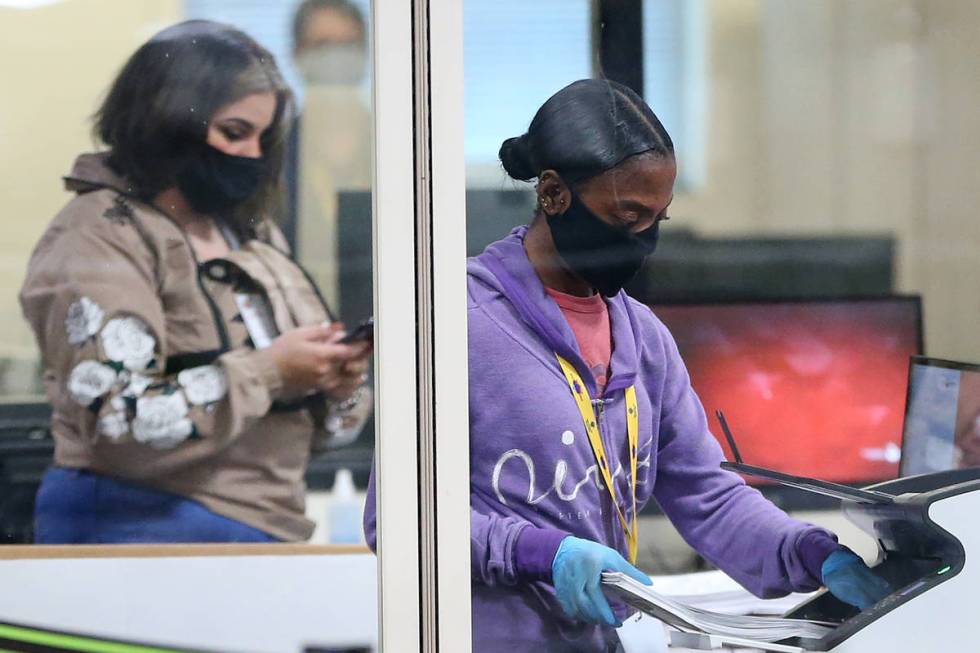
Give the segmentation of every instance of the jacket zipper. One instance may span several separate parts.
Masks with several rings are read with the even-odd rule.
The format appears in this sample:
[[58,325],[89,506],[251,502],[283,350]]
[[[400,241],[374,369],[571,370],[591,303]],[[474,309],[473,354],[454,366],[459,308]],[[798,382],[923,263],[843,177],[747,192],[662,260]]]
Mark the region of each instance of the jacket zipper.
[[[606,452],[606,459],[610,466],[609,472],[611,476],[615,471],[611,466],[612,461],[609,456],[612,449],[606,436],[607,429],[605,427],[605,405],[614,401],[610,398],[591,399],[594,411],[598,407],[598,414],[597,421],[600,439]],[[612,480],[615,484],[615,479]]]
[[[606,458],[610,467],[609,469],[614,491],[615,489],[615,477],[611,476],[616,472],[612,465],[612,461],[608,456],[613,449],[609,446],[609,442],[605,435],[607,431],[605,427],[605,405],[608,403],[613,403],[613,399],[609,398],[592,399],[593,410],[598,409],[597,422],[599,429],[599,435],[606,453]],[[611,505],[612,515],[610,516],[613,520],[612,524],[613,532],[619,531],[618,526],[614,516],[618,506],[616,505]],[[619,493],[615,494],[618,498]],[[612,499],[609,497],[611,504]]]

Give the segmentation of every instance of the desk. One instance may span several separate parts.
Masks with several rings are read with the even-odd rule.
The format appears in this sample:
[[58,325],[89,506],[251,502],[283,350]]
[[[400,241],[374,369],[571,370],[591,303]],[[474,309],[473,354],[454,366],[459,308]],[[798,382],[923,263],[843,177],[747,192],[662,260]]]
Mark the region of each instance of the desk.
[[23,546],[0,547],[0,620],[69,632],[182,647],[247,653],[298,652],[308,645],[343,647],[377,645],[377,593],[376,558],[363,547],[339,547],[284,544],[208,545]]
[[[765,653],[757,649],[729,649],[717,649],[718,653]],[[668,650],[672,653],[709,653],[704,651],[686,648],[680,648],[671,646]]]

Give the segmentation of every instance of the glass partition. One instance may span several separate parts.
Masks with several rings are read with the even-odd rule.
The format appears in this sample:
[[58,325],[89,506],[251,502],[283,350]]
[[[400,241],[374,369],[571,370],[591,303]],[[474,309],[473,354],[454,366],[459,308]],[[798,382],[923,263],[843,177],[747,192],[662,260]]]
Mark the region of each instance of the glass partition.
[[[424,650],[466,650],[470,641],[466,494],[457,492],[467,478],[466,403],[463,291],[463,206],[461,6],[451,0],[375,5],[363,0],[308,0],[283,3],[189,0],[184,2],[112,3],[113,21],[96,21],[85,2],[0,2],[5,74],[14,98],[4,112],[4,199],[12,203],[14,239],[0,252],[9,311],[3,328],[0,475],[2,486],[0,567],[19,592],[0,592],[0,616],[28,627],[3,626],[7,643],[54,641],[98,648],[100,637],[215,650],[410,650],[421,640]],[[38,79],[48,80],[55,96],[36,92]],[[157,615],[158,602],[180,605]]]
[[[240,212],[262,211],[262,238],[295,258],[292,274],[308,275],[312,300],[307,315],[294,314],[294,323],[339,320],[352,332],[372,314],[371,229],[372,137],[370,61],[370,7],[368,2],[312,2],[269,5],[248,2],[189,0],[184,3],[147,3],[121,8],[117,21],[85,32],[89,45],[80,49],[77,35],[67,38],[84,12],[79,3],[53,3],[35,8],[0,8],[4,13],[6,64],[12,100],[6,108],[7,150],[4,196],[11,206],[10,236],[4,243],[4,347],[0,375],[6,445],[11,465],[21,471],[15,492],[23,495],[22,506],[7,506],[7,541],[32,540],[31,493],[26,478],[41,474],[55,447],[43,431],[53,396],[56,400],[84,355],[71,349],[104,340],[103,323],[113,318],[106,310],[136,318],[151,329],[157,377],[174,399],[173,406],[178,412],[188,403],[191,427],[180,421],[176,439],[200,437],[209,427],[205,421],[224,421],[223,412],[235,413],[216,402],[204,404],[198,421],[193,396],[168,380],[183,363],[178,358],[197,357],[194,363],[211,362],[202,352],[245,346],[263,348],[275,334],[254,334],[255,317],[240,305],[247,293],[229,293],[230,304],[221,306],[226,280],[216,281],[214,269],[202,276],[202,287],[169,288],[167,259],[147,259],[153,276],[148,287],[172,294],[147,310],[161,310],[171,342],[156,332],[127,294],[140,295],[137,280],[125,278],[127,260],[112,261],[113,252],[97,249],[84,256],[108,256],[104,274],[85,268],[95,284],[118,285],[119,308],[109,308],[89,297],[77,275],[71,281],[76,298],[60,298],[53,289],[60,282],[57,269],[44,268],[43,255],[58,248],[40,249],[32,269],[31,256],[43,233],[54,243],[66,224],[77,211],[112,214],[99,223],[125,230],[131,201],[149,213],[142,221],[181,220],[158,187],[168,182],[155,180],[151,171],[141,175],[146,192],[127,179],[117,209],[86,207],[100,189],[116,189],[112,179],[126,179],[126,166],[141,166],[143,155],[176,180],[181,173],[170,160],[183,156],[181,148],[193,146],[199,124],[235,158],[208,160],[210,178],[184,171],[185,183],[198,182],[204,196],[198,202],[215,214],[231,215],[238,207],[219,206],[214,184],[246,185],[253,174],[241,160],[258,154],[276,178],[266,184],[269,197],[264,207],[246,207]],[[342,415],[334,404],[316,408],[324,417],[292,405],[304,396],[273,398],[269,404],[304,421],[330,421],[334,431],[321,430],[309,452],[297,440],[295,461],[271,466],[295,480],[287,495],[304,493],[299,481],[304,471],[314,491],[329,490],[339,469],[345,488],[352,472],[355,487],[365,487],[372,454],[373,426],[369,380],[357,394],[362,409]],[[225,105],[269,84],[279,89],[261,134],[257,130],[253,153],[240,116],[231,116],[239,131],[212,126],[221,115],[202,116],[199,122],[168,114],[146,116],[153,124],[124,123],[127,110],[124,84],[131,83],[123,64],[149,40],[143,61],[131,60],[134,77],[155,75],[162,88],[151,89],[170,110],[192,116],[217,103],[210,95],[224,94]],[[275,80],[245,79],[240,88],[220,89],[188,72],[172,72],[153,60],[182,59],[175,65],[188,66],[196,38],[161,31],[188,19],[216,23],[189,23],[185,31],[200,30],[203,42],[224,25],[242,31],[251,41],[242,46],[270,59],[255,70],[257,76]],[[122,441],[138,436],[132,421],[139,418],[140,388],[119,380],[136,368],[118,360],[122,366],[113,389],[101,396],[101,408],[76,412],[71,400],[55,411],[55,442],[61,429],[66,441],[88,437],[78,431],[88,428],[118,431]],[[328,495],[314,495],[308,505],[317,529],[312,541],[361,541],[358,519],[350,518],[340,532],[327,532]],[[207,267],[209,259],[225,259],[227,234],[194,231],[195,227],[165,235],[171,239],[187,233],[197,262]],[[295,526],[277,533],[278,538],[306,540],[313,524],[304,518],[302,497],[296,500],[277,500]],[[143,129],[160,131],[159,140],[135,143],[134,162],[118,156],[107,167],[113,148],[105,138],[136,140],[122,131]],[[74,328],[67,312],[70,308],[91,318],[77,342],[62,351],[39,352],[38,336],[51,348],[56,337],[73,337],[56,331]],[[78,467],[103,464],[102,456],[127,458],[102,443],[70,457],[62,451],[60,462]],[[34,93],[38,79],[49,79],[58,97]],[[155,458],[166,459],[172,447],[160,445],[158,453],[150,454],[144,463],[153,467]],[[187,306],[198,301],[201,289],[216,306]],[[168,487],[179,492],[196,492],[197,482],[186,478],[187,487]],[[77,72],[68,84],[62,80],[67,60]],[[182,313],[192,332],[182,336],[176,315]],[[80,152],[102,152],[98,157],[73,161]],[[253,217],[237,218],[249,229],[257,223]],[[63,317],[38,318],[45,311],[65,313]],[[18,64],[26,55],[34,58],[31,67]],[[211,65],[206,53],[194,65]],[[47,370],[49,396],[45,397],[43,380]],[[264,374],[263,369],[249,367],[249,374]],[[114,401],[123,409],[105,410]],[[364,362],[357,362],[357,374],[363,373]],[[112,88],[121,99],[113,105]],[[234,415],[231,422],[252,416]],[[66,185],[62,177],[78,177]],[[351,516],[361,507],[352,504]],[[14,462],[17,451],[26,454]],[[168,53],[167,39],[175,44]],[[210,314],[216,307],[221,319]]]
[[374,450],[374,200],[373,19],[370,0],[312,0],[272,3],[237,0],[158,2],[58,2],[0,3],[0,51],[8,101],[0,112],[4,148],[0,194],[7,206],[7,236],[0,247],[0,536],[3,544],[272,543],[348,545],[367,573],[353,579],[362,600],[341,642],[318,636],[312,644],[374,647],[377,643],[376,575],[361,521]]
[[[860,486],[898,476],[909,358],[920,353],[965,362],[980,360],[974,325],[979,321],[974,251],[980,239],[974,212],[979,192],[966,173],[980,162],[969,143],[980,131],[974,107],[980,84],[967,63],[977,59],[980,24],[970,2],[928,3],[888,0],[864,3],[681,1],[514,3],[465,1],[466,179],[470,371],[470,417],[474,651],[562,643],[613,651],[618,635],[603,623],[602,601],[570,592],[565,564],[608,554],[653,575],[720,568],[752,591],[808,591],[822,584],[819,564],[757,572],[781,554],[741,531],[780,524],[820,540],[832,533],[870,560],[876,558],[875,540],[841,518],[836,503],[748,479],[762,490],[764,501],[718,464],[733,455],[714,413],[723,409],[747,461]],[[737,528],[719,514],[768,516]]]

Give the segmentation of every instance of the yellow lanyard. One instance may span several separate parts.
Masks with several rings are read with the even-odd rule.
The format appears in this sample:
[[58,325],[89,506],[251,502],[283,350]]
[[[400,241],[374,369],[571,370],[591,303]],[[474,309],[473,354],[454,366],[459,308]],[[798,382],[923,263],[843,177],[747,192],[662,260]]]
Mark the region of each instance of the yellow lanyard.
[[574,366],[561,356],[556,354],[557,359],[563,371],[581,414],[588,437],[599,468],[626,537],[630,563],[636,563],[638,543],[636,492],[638,457],[638,411],[635,388],[632,384],[625,391],[631,474],[632,514],[632,525],[629,524],[617,501],[611,472],[591,400],[586,387]]

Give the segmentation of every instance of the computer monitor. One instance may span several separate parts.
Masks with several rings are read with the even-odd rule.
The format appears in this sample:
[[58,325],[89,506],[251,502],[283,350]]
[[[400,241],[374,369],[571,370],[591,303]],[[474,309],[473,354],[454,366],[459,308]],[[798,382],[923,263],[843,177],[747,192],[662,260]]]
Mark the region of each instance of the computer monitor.
[[[896,477],[900,460],[908,358],[922,352],[921,309],[919,297],[888,297],[863,299],[773,301],[656,305],[651,308],[672,332],[691,377],[692,384],[709,415],[720,409],[725,413],[745,463],[791,474],[858,486]],[[785,508],[831,507],[835,504],[756,478],[746,478]],[[732,454],[714,418],[708,424],[731,460]]]
[[980,365],[920,357],[915,357],[909,362],[907,404],[900,471],[901,476],[975,467],[980,467]]

